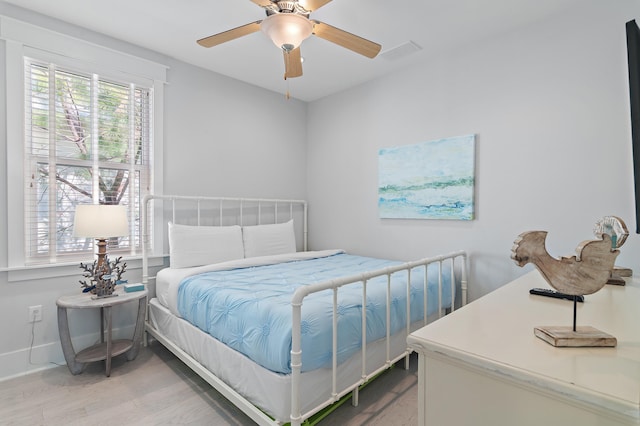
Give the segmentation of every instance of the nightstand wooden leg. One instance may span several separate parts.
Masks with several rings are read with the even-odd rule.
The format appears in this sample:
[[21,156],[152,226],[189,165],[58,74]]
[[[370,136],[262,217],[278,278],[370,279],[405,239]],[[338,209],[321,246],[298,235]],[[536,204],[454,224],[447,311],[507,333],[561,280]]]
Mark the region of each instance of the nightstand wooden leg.
[[138,310],[136,324],[134,334],[132,340],[132,348],[127,352],[126,356],[128,361],[134,360],[137,356],[140,348],[142,336],[144,331],[144,322],[146,315],[146,304],[148,298],[144,297],[139,300]]
[[57,312],[59,333],[64,356],[68,367],[71,373],[74,375],[80,374],[84,367],[85,363],[80,363],[75,360],[76,355],[70,336],[69,326],[67,313],[67,309],[63,307],[58,307]]
[[100,342],[103,343],[105,342],[104,333],[105,326],[104,309],[102,306],[100,309]]
[[105,310],[106,320],[107,335],[106,344],[105,373],[108,378],[110,376],[112,355],[112,306],[108,306],[103,308]]

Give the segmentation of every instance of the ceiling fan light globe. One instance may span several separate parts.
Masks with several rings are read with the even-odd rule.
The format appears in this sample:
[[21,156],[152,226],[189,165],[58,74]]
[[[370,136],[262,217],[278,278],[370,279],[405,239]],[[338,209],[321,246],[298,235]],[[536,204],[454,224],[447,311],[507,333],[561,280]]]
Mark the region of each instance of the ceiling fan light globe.
[[302,42],[312,34],[313,28],[313,23],[308,19],[303,16],[292,13],[278,13],[269,16],[260,23],[261,31],[270,38],[277,47],[289,51],[299,47]]

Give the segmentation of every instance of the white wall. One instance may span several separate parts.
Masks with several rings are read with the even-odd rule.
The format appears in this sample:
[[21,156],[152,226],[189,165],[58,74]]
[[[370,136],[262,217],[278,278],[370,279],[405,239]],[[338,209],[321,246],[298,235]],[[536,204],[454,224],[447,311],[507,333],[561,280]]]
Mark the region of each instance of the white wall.
[[[154,61],[168,65],[168,83],[164,92],[164,192],[200,195],[293,198],[306,198],[306,104],[294,100],[286,101],[282,95],[251,86],[122,42],[0,3],[0,13]],[[19,160],[6,158],[6,143],[21,143],[21,141],[7,141],[5,129],[6,110],[4,42],[0,42],[0,163],[0,287],[0,379],[51,366],[50,362],[64,363],[58,335],[55,300],[60,296],[80,291],[80,268],[69,266],[67,276],[21,281],[9,281],[9,274],[3,270],[11,244],[7,239],[7,187],[6,162]],[[99,339],[98,311],[76,311],[70,311],[71,332],[79,349]],[[114,326],[119,336],[130,335],[135,321],[135,304],[127,304],[114,311]],[[35,323],[32,357],[33,364],[29,362],[29,348],[31,344],[31,326],[28,322],[28,306],[43,305],[43,321]],[[129,259],[126,277],[131,283],[142,279],[138,260]],[[282,117],[288,117],[285,126]]]
[[167,142],[165,147],[164,190],[166,194],[227,196],[273,198],[304,198],[306,194],[306,103],[291,99],[287,101],[283,95],[274,93],[182,63],[172,62],[169,72],[169,83],[165,93],[168,100],[165,111],[166,124],[165,133]]
[[[168,82],[165,92],[164,191],[170,193],[305,198],[310,201],[310,248],[342,247],[355,253],[405,259],[434,255],[457,249],[469,249],[472,261],[472,297],[480,296],[525,272],[509,259],[512,242],[521,231],[536,229],[549,230],[549,251],[555,255],[570,255],[580,241],[591,238],[593,223],[603,215],[621,215],[634,230],[631,151],[624,22],[640,16],[637,0],[585,0],[580,8],[492,40],[471,40],[467,46],[406,70],[308,105],[199,69],[124,43],[0,4],[0,12],[169,65]],[[477,219],[469,222],[402,220],[380,220],[377,215],[377,149],[469,133],[477,133]],[[8,282],[6,271],[0,274],[0,379],[46,365],[48,361],[62,362],[55,316],[55,298],[76,291],[77,274],[47,280]],[[6,175],[0,172],[0,259],[5,259],[10,245],[6,240]],[[45,320],[35,326],[34,367],[27,362],[32,329],[27,321],[27,306],[43,304]],[[639,240],[634,233],[623,248],[618,263],[640,271]],[[88,340],[96,338],[97,321],[75,316],[73,334]],[[3,46],[0,42],[0,99],[5,100]],[[6,170],[6,137],[0,132],[0,169]],[[132,311],[117,315],[123,333],[133,322]],[[6,102],[0,102],[0,128],[4,129]],[[128,279],[139,279],[139,270],[133,269]],[[283,126],[281,117],[289,117]]]
[[[308,139],[308,198],[310,206],[310,242],[313,249],[338,247],[361,254],[407,259],[433,255],[466,248],[471,256],[471,298],[477,298],[533,268],[529,265],[521,270],[510,259],[511,244],[521,232],[537,229],[550,231],[547,242],[549,252],[556,257],[573,254],[579,242],[593,238],[593,224],[606,214],[622,217],[633,232],[635,228],[625,28],[625,21],[640,17],[640,3],[634,0],[583,1],[580,7],[494,39],[472,40],[463,48],[430,59],[423,64],[309,104]],[[377,217],[377,164],[379,148],[476,133],[476,219],[472,221],[392,220]],[[634,233],[622,248],[617,264],[632,267],[640,274],[639,237]]]

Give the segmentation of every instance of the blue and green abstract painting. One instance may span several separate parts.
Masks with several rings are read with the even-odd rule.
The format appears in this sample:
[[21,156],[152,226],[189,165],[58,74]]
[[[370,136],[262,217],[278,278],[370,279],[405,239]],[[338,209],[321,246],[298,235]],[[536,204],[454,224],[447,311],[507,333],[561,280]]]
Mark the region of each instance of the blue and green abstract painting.
[[474,216],[475,135],[467,135],[390,148],[384,148],[379,151],[379,213],[381,218],[472,220]]

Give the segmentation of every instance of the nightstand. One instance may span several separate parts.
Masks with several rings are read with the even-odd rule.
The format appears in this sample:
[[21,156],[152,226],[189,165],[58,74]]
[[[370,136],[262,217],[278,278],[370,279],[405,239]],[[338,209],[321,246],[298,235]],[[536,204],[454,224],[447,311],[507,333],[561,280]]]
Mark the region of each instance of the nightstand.
[[[144,327],[144,322],[148,290],[127,293],[120,287],[116,292],[117,296],[97,299],[92,299],[91,294],[85,293],[60,297],[56,302],[58,317],[58,325],[61,343],[66,362],[72,374],[76,375],[82,372],[86,363],[105,360],[105,375],[110,377],[112,357],[125,353],[128,361],[135,359],[139,351]],[[67,313],[67,309],[100,309],[101,322],[100,343],[82,350],[76,353],[73,347],[69,330],[69,325]],[[112,340],[112,306],[138,301],[137,319],[133,339],[124,339]]]

